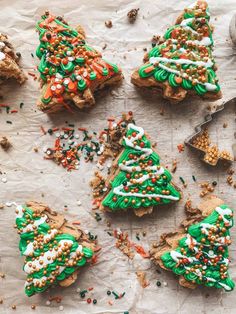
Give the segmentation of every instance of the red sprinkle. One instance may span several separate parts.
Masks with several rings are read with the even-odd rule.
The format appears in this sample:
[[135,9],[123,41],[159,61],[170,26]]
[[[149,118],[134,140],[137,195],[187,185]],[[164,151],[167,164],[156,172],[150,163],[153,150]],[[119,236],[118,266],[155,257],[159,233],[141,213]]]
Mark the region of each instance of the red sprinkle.
[[184,145],[182,144],[178,144],[177,146],[179,153],[183,152],[184,150]]
[[48,134],[47,133],[43,126],[40,127],[40,128],[44,135]]

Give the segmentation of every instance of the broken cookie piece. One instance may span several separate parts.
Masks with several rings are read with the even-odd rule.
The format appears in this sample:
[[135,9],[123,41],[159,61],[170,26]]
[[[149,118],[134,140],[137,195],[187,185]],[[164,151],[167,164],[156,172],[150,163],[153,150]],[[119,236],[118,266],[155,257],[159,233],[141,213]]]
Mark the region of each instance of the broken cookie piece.
[[21,84],[25,82],[27,78],[24,73],[21,69],[19,65],[19,54],[15,54],[13,47],[9,41],[7,36],[1,33],[0,34],[0,85],[6,81],[8,79],[12,78],[16,80],[19,84]]

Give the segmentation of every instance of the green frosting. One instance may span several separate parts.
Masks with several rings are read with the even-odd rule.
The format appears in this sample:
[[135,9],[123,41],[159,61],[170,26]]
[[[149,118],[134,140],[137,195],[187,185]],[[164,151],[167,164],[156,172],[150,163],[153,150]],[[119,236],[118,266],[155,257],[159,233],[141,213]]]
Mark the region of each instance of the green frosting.
[[201,222],[193,225],[189,227],[186,236],[179,240],[179,245],[175,250],[165,253],[160,257],[165,267],[172,270],[177,275],[182,275],[186,280],[199,285],[204,285],[208,287],[222,288],[226,291],[232,291],[235,285],[228,273],[229,259],[228,246],[231,242],[229,229],[233,226],[233,211],[226,205],[221,205],[214,210],[210,215]]
[[172,176],[168,170],[160,166],[160,159],[156,152],[153,151],[150,142],[144,133],[143,129],[132,124],[129,124],[126,136],[123,141],[123,145],[124,149],[117,163],[120,169],[119,173],[115,177],[111,184],[111,190],[103,200],[102,205],[114,211],[122,209],[134,208],[135,209],[163,204],[167,204],[173,201],[178,201],[181,196],[180,194],[171,183]]
[[197,3],[196,5],[185,9],[183,16],[179,23],[169,28],[164,35],[164,42],[153,48],[148,54],[148,62],[139,68],[139,74],[142,79],[153,77],[156,81],[161,82],[168,81],[169,85],[175,88],[181,87],[187,90],[194,90],[197,94],[202,96],[208,92],[213,93],[218,93],[220,89],[215,71],[215,62],[212,53],[213,43],[212,34],[212,30],[208,22],[210,18],[208,7]]
[[[56,17],[48,14],[43,16],[41,20],[37,23],[36,28],[39,33],[40,44],[36,50],[36,54],[40,61],[38,68],[42,81],[47,85],[47,89],[43,91],[42,102],[46,104],[50,102],[52,98],[57,99],[58,102],[63,102],[63,97],[61,96],[65,93],[77,94],[83,92],[86,88],[90,86],[91,82],[96,80],[98,81],[96,86],[100,84],[99,81],[104,82],[108,78],[113,76],[120,71],[117,65],[104,60],[96,50],[86,44],[79,33],[74,29],[69,26],[59,17]],[[63,88],[64,82],[69,79],[72,80],[77,80],[76,88],[69,88]]]
[[27,281],[25,287],[25,292],[27,296],[31,296],[36,293],[43,292],[51,286],[65,279],[75,272],[80,267],[85,265],[88,259],[92,259],[93,252],[90,248],[81,246],[73,235],[65,233],[61,233],[56,229],[52,229],[47,222],[48,218],[45,214],[38,215],[28,207],[17,206],[17,212],[16,225],[20,233],[19,249],[22,255],[26,255],[25,264],[23,269],[27,274]]

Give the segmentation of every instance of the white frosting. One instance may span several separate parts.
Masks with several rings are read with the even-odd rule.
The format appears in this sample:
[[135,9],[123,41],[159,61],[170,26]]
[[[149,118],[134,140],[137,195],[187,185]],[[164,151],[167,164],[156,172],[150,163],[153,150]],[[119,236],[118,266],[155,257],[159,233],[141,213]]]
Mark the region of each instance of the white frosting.
[[[36,246],[38,242],[36,241],[32,242],[30,242],[27,246],[25,251],[23,252],[23,256],[24,255],[28,256],[29,255],[35,251],[36,250],[34,249],[38,247]],[[49,240],[53,239],[54,237],[58,232],[58,230],[56,229],[52,229],[51,228],[50,233],[49,233],[45,235],[44,234],[43,241],[41,242],[46,243],[48,239]]]
[[5,59],[5,53],[2,52],[2,51],[5,46],[5,45],[1,40],[0,42],[0,61],[4,59]]
[[199,46],[210,46],[212,43],[211,39],[208,37],[203,37],[200,41],[198,40],[190,40],[186,41],[187,44],[192,43],[193,43]]
[[171,59],[163,57],[152,57],[149,59],[150,63],[155,64],[157,62],[161,61],[166,63],[183,64],[191,64],[199,66],[203,66],[207,68],[213,66],[213,63],[209,58],[207,62],[199,61],[195,61],[187,59]]
[[48,216],[44,215],[43,216],[33,222],[33,224],[28,224],[26,227],[22,228],[22,233],[34,231],[36,229],[34,228],[35,226],[37,230],[37,227],[45,222],[46,222],[47,218],[47,217]]
[[[37,269],[41,269],[45,267],[47,265],[53,263],[55,258],[58,254],[58,253],[62,252],[62,250],[65,246],[65,244],[73,244],[73,241],[69,240],[60,240],[58,244],[58,248],[57,252],[54,247],[50,250],[46,252],[45,251],[43,256],[39,256],[39,259],[35,259],[34,261],[30,261],[25,264],[24,267],[24,271],[29,274]],[[32,266],[29,265],[31,264]]]
[[16,209],[18,213],[16,214],[16,218],[22,218],[24,214],[23,210],[23,206],[21,205],[16,205]]
[[[151,155],[153,152],[152,148],[143,148],[137,145],[134,145],[135,140],[136,141],[144,135],[144,129],[135,125],[131,123],[128,126],[128,130],[132,129],[137,132],[136,136],[130,138],[124,137],[124,140],[127,146],[128,146],[142,152],[142,155],[138,158],[136,160],[132,159],[126,162],[125,164],[121,163],[119,164],[119,168],[124,171],[132,172],[134,167],[138,172],[142,171],[141,166],[133,166],[133,164],[138,162],[143,159]],[[123,192],[124,187],[123,183],[113,189],[113,193],[117,195],[124,196],[133,196],[143,198],[158,198],[156,197],[167,199],[175,200],[179,200],[179,197],[169,195],[155,194],[145,194],[139,193]],[[159,166],[149,166],[145,169],[152,170],[152,175],[151,177],[147,174],[137,179],[136,178],[136,182],[142,183],[156,176],[164,173],[164,168]],[[128,181],[127,186],[133,185],[132,183]]]
[[[175,69],[172,69],[172,68],[168,67],[160,63],[159,63],[158,67],[163,69],[166,70],[167,72],[170,72],[170,73],[177,74],[179,76],[184,78],[186,78],[186,73],[182,73],[179,71]],[[215,84],[211,84],[211,83],[203,83],[197,80],[196,80],[196,83],[201,84],[201,85],[204,85],[207,91],[213,91],[217,89],[217,86]],[[149,60],[151,64],[154,64],[156,62],[155,59],[162,57],[151,57],[150,60]],[[163,58],[169,61],[166,61],[166,62],[172,62],[173,61],[173,59]],[[184,61],[188,61],[186,62],[187,65],[187,62],[191,61],[191,60],[183,59]],[[179,60],[182,60],[182,59],[179,59],[179,60],[174,60],[174,61],[179,61]],[[164,60],[161,61],[165,62]],[[201,62],[200,60],[199,62]]]
[[225,218],[225,215],[230,215],[232,214],[232,210],[230,208],[226,208],[224,209],[220,207],[218,207],[214,210],[220,215],[221,215],[224,222],[229,224],[229,226],[232,226],[233,223],[231,219],[230,221]]
[[183,20],[180,24],[181,27],[187,30],[192,32],[194,34],[198,34],[198,32],[196,31],[190,26],[188,24],[192,23],[195,18],[189,18],[187,19],[183,19]]

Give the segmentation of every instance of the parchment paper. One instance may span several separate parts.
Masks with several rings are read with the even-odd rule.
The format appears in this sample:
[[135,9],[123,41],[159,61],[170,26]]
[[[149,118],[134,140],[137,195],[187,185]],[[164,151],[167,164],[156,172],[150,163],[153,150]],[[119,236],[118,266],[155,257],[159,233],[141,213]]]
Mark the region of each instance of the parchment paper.
[[[7,86],[3,102],[8,104],[13,108],[18,108],[21,101],[25,104],[18,114],[7,115],[4,110],[0,115],[0,135],[8,136],[14,147],[8,152],[0,151],[0,203],[15,201],[20,204],[31,199],[44,202],[61,212],[66,204],[69,209],[66,215],[69,219],[79,219],[83,227],[98,235],[102,250],[97,264],[93,267],[84,269],[75,284],[65,289],[57,289],[47,293],[29,298],[24,295],[24,284],[26,276],[22,269],[24,258],[19,255],[18,246],[19,238],[13,226],[15,220],[14,207],[6,207],[0,211],[0,272],[7,274],[4,279],[0,278],[0,298],[4,299],[0,307],[0,313],[13,313],[11,306],[16,303],[16,313],[34,312],[31,308],[32,303],[36,305],[35,313],[58,313],[60,304],[64,306],[64,313],[122,313],[126,310],[133,314],[148,313],[174,314],[201,313],[230,314],[236,311],[235,292],[227,293],[213,289],[199,288],[193,291],[180,287],[174,274],[163,271],[159,275],[149,260],[136,256],[133,261],[128,260],[115,246],[115,240],[106,232],[118,227],[129,232],[131,239],[148,249],[151,241],[158,240],[161,233],[174,230],[184,216],[183,206],[189,195],[196,206],[199,201],[199,183],[205,180],[218,181],[215,193],[231,206],[236,207],[236,190],[226,184],[226,170],[208,167],[199,160],[195,153],[186,148],[182,154],[178,153],[177,147],[193,130],[193,126],[202,120],[209,102],[200,100],[188,100],[178,105],[172,105],[158,97],[140,93],[130,84],[130,76],[133,70],[142,63],[143,48],[150,48],[152,35],[164,34],[167,27],[171,25],[185,6],[193,1],[173,0],[166,1],[88,0],[73,1],[47,0],[1,0],[0,21],[0,30],[9,35],[10,39],[22,56],[22,64],[26,72],[33,70],[38,61],[31,56],[38,44],[38,37],[34,28],[36,22],[46,8],[58,15],[64,15],[71,25],[81,24],[85,28],[89,44],[101,50],[106,42],[107,46],[103,53],[105,57],[121,65],[125,76],[122,86],[111,91],[101,93],[94,108],[88,112],[78,112],[74,115],[66,113],[49,116],[38,111],[35,105],[39,92],[39,84],[30,77],[24,86],[20,87],[12,83]],[[127,110],[133,110],[137,124],[145,128],[156,142],[163,163],[170,166],[173,159],[177,158],[178,166],[174,181],[181,187],[179,176],[183,177],[188,184],[187,188],[183,189],[184,197],[179,203],[164,210],[158,208],[152,215],[139,219],[131,213],[104,216],[101,222],[97,223],[91,210],[91,197],[89,183],[97,164],[82,164],[79,170],[69,173],[52,162],[43,159],[43,148],[53,141],[50,137],[41,135],[40,126],[46,128],[64,126],[65,121],[97,131],[101,130],[106,124],[106,118],[111,115],[116,116]],[[229,38],[228,27],[231,18],[236,9],[235,0],[209,1],[212,18],[212,22],[215,26],[215,55],[219,67],[218,74],[224,95],[223,100],[227,100],[235,96],[236,80],[236,66],[235,51]],[[214,141],[225,148],[231,148],[235,126],[233,109],[228,109],[211,128]],[[94,286],[93,295],[99,302],[95,305],[86,303],[76,291],[78,287],[82,289]],[[230,270],[232,277],[236,280],[236,233],[234,228],[231,233],[233,242],[230,248],[231,261]],[[135,274],[136,269],[146,271],[150,285],[144,289],[140,287]],[[132,25],[127,22],[127,12],[133,8],[140,8],[137,21]],[[49,295],[63,295],[62,303],[49,306],[45,304]],[[120,293],[126,291],[126,296],[119,301],[107,296],[106,290],[115,290]],[[141,236],[140,243],[136,240],[136,232],[146,230],[146,237]],[[113,26],[110,30],[104,26],[105,20],[112,20]],[[106,227],[106,218],[112,222],[111,228]],[[229,125],[225,130],[222,126],[226,120]],[[33,151],[34,147],[40,148],[38,154]],[[162,283],[161,287],[156,286],[157,279]],[[196,175],[197,183],[193,182],[192,175]],[[75,205],[78,200],[82,201],[82,206]],[[113,305],[109,305],[107,300],[113,300]],[[13,124],[7,124],[5,120],[11,120]],[[3,177],[7,178],[7,183],[2,182]],[[164,109],[164,115],[159,114]]]

